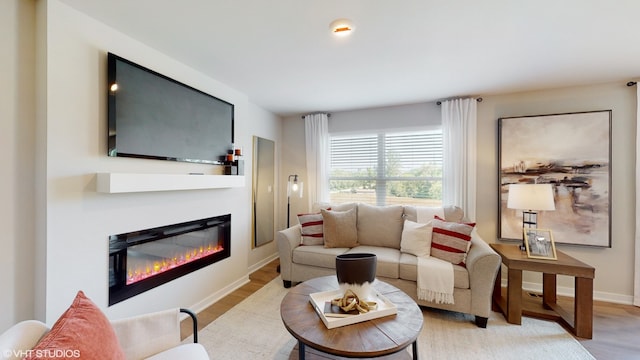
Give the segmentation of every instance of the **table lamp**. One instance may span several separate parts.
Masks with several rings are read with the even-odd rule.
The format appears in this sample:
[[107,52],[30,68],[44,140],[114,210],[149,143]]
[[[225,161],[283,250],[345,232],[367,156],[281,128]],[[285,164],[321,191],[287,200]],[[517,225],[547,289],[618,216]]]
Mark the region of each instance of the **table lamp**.
[[[519,210],[523,211],[523,227],[533,228],[537,227],[537,211],[555,210],[553,191],[551,184],[510,184],[508,193],[507,208]],[[524,238],[520,249],[525,249]]]

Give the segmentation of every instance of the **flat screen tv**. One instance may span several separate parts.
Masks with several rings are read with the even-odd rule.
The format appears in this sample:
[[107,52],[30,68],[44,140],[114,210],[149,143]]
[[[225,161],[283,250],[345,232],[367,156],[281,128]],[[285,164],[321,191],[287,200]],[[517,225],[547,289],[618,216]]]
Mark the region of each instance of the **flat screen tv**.
[[234,137],[234,105],[111,53],[108,54],[108,155],[112,156],[167,160],[213,164],[221,164],[232,145]]

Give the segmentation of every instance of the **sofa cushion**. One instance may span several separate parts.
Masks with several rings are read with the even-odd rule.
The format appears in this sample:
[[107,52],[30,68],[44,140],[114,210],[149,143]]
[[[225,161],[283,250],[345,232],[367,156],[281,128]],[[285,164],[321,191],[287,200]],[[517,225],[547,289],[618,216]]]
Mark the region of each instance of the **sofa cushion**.
[[400,253],[399,249],[384,247],[361,245],[347,251],[346,253],[371,253],[376,255],[377,259],[376,276],[391,278],[399,278],[399,267]]
[[[464,211],[459,207],[451,205],[443,206],[444,214],[446,221],[459,222],[463,221],[464,217]],[[417,210],[416,206],[410,205],[405,205],[404,208],[404,218],[411,221],[417,222]]]
[[292,257],[292,262],[297,264],[313,266],[332,269],[335,269],[335,259],[337,255],[344,253],[350,249],[348,248],[326,248],[322,245],[316,245],[312,246],[300,246],[294,249]]
[[314,213],[312,214],[298,214],[298,219],[301,226],[301,245],[324,245],[323,230],[323,217],[321,213]]
[[466,256],[471,244],[471,233],[476,223],[468,223],[448,222],[436,216],[434,220],[432,220],[433,228],[431,247],[431,256],[450,262],[455,265],[465,265]]
[[358,246],[358,237],[356,223],[357,219],[356,214],[356,209],[353,209],[345,211],[337,211],[321,209],[323,220],[324,246],[328,248],[339,247],[337,248],[346,247],[350,248],[353,247]]
[[[60,351],[64,351],[67,358],[99,359],[107,356],[111,359],[125,359],[125,355],[119,344],[114,330],[109,321],[99,308],[80,290],[71,305],[54,324],[51,330],[42,338],[25,359],[50,359],[61,358]],[[42,353],[46,356],[36,356]]]
[[[405,254],[401,254],[399,265],[399,278],[404,280],[417,281],[417,257],[413,255],[404,253]],[[465,267],[457,265],[453,265],[454,273],[454,288],[466,289],[470,288],[470,283],[468,270]]]
[[417,256],[429,256],[430,254],[432,231],[432,227],[431,222],[424,224],[413,222],[414,221],[405,220],[401,238],[401,252],[411,254]]
[[376,206],[361,203],[358,204],[357,219],[358,242],[362,245],[379,246],[400,249],[400,243],[404,220],[402,217],[403,211],[402,205]]

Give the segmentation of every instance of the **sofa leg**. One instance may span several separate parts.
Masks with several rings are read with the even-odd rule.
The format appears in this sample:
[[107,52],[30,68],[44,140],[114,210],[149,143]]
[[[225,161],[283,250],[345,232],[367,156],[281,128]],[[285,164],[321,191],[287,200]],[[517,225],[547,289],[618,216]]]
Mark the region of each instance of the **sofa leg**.
[[475,318],[475,322],[478,327],[482,328],[486,328],[487,326],[488,318],[484,317],[481,317],[476,315]]
[[287,280],[283,280],[283,284],[285,288],[291,288],[292,284],[292,282]]

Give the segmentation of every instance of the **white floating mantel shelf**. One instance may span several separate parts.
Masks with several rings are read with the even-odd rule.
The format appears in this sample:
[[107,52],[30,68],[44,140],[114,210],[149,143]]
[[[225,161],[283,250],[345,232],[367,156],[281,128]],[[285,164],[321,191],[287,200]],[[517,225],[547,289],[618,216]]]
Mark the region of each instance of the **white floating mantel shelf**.
[[205,189],[244,187],[245,180],[245,176],[223,175],[159,174],[119,173],[97,173],[97,192],[104,193],[119,193],[142,192],[165,191],[192,190]]

